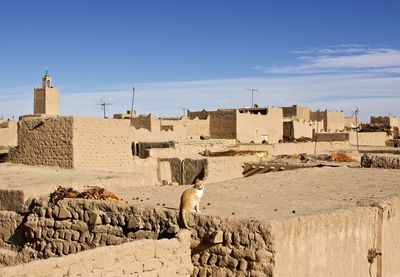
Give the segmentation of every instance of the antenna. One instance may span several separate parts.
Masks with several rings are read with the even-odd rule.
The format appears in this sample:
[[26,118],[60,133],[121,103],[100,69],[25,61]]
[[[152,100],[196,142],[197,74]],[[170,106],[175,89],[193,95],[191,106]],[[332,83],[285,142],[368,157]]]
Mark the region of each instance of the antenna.
[[109,103],[105,102],[105,101],[102,97],[101,99],[101,103],[97,105],[101,106],[101,110],[103,111],[103,117],[106,118],[107,118],[106,115],[106,107],[112,104],[113,103]]
[[132,120],[133,112],[134,102],[135,92],[135,88],[133,85],[132,90],[132,100],[130,113],[130,117]]
[[255,107],[254,106],[254,92],[258,92],[258,89],[244,89],[247,91],[251,91],[251,98],[252,96],[251,104],[251,108]]

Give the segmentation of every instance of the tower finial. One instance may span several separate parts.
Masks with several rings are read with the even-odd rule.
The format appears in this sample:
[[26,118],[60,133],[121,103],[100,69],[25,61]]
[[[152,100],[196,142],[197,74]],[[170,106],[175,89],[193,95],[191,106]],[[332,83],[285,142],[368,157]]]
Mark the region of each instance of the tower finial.
[[46,65],[46,70],[45,75],[48,75],[48,67]]

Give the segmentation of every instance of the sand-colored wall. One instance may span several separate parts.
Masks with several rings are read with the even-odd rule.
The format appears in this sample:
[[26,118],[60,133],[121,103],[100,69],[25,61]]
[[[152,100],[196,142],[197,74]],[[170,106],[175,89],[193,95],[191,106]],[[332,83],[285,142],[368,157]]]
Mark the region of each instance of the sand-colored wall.
[[19,163],[31,165],[57,166],[65,168],[73,168],[73,117],[47,116],[45,117],[26,117],[19,121],[18,134],[18,146],[10,150],[10,161],[14,163]]
[[211,136],[210,135],[210,118],[208,117],[205,119],[200,119],[196,117],[192,119],[185,117],[186,118],[181,119],[185,121],[186,129],[186,137],[190,139],[193,139],[200,138],[200,136],[207,137]]
[[400,269],[399,257],[400,249],[399,231],[400,229],[400,200],[398,197],[394,197],[384,205],[380,206],[381,212],[379,215],[383,226],[377,226],[381,228],[381,236],[382,241],[381,245],[382,259],[382,276],[389,277],[395,277],[399,275]]
[[236,109],[220,109],[216,111],[208,111],[204,110],[196,112],[188,111],[187,114],[188,118],[192,119],[197,118],[201,119],[205,119],[209,118],[209,134],[212,139],[236,139]]
[[310,120],[314,121],[323,120],[324,122],[324,130],[327,132],[336,132],[344,130],[345,124],[344,113],[342,112],[324,110],[326,111],[322,111],[310,112]]
[[[367,260],[368,250],[374,247],[376,210],[372,208],[360,208],[355,210],[338,212],[298,218],[282,221],[272,221],[271,225],[274,238],[275,261],[274,276],[280,277],[311,276],[322,276],[326,277],[347,276],[370,276],[369,271],[370,265]],[[373,267],[372,273],[376,272]]]
[[17,134],[18,130],[17,126],[17,122],[13,121],[1,121],[0,119],[0,146],[4,146],[7,147],[12,146],[16,146],[17,144]]
[[345,117],[344,119],[344,123],[346,128],[354,128],[361,125],[362,123],[362,121],[358,118],[357,117],[357,121],[355,117]]
[[[284,155],[290,155],[303,153],[312,154],[314,153],[315,146],[315,142],[308,142],[306,143],[283,143],[268,145],[238,145],[236,149],[240,150],[244,150],[267,151],[269,154],[269,156]],[[355,148],[347,142],[341,142],[334,141],[330,142],[318,142],[316,146],[316,153],[328,153],[332,151],[340,151],[351,150]]]
[[248,143],[252,141],[256,143],[261,143],[264,139],[269,143],[278,143],[283,137],[283,118],[282,109],[278,108],[269,108],[266,115],[249,113],[241,113],[236,110],[236,130],[238,142],[239,141],[243,143]]
[[243,177],[243,167],[246,162],[254,162],[259,161],[255,155],[250,156],[224,157],[208,157],[207,175],[206,180],[211,183],[224,181]]
[[[385,146],[386,144],[386,140],[392,138],[388,136],[386,132],[358,132],[358,144],[362,146]],[[350,137],[350,144],[355,145],[357,145],[357,132],[353,131],[349,131]]]
[[34,91],[34,114],[59,115],[60,111],[60,92],[58,88],[48,87],[44,88],[35,88]]
[[86,251],[63,257],[52,258],[45,260],[34,261],[29,263],[0,269],[0,275],[5,276],[30,276],[34,277],[49,276],[130,276],[144,277],[157,276],[163,277],[184,276],[189,277],[193,268],[190,257],[190,233],[187,231],[181,234],[182,238],[165,239],[159,240],[142,240],[131,242],[116,246],[99,247],[90,251]]
[[285,121],[283,125],[284,129],[283,131],[285,137],[293,139],[296,139],[304,137],[307,138],[312,138],[313,136],[314,130],[321,129],[319,130],[323,129],[324,124],[322,119],[320,122],[314,121],[309,121],[302,119],[293,119],[293,120],[286,122]]
[[74,117],[73,132],[73,146],[74,168],[81,169],[103,170],[108,171],[133,172],[137,172],[147,176],[151,179],[152,177],[156,179],[157,173],[157,162],[152,160],[145,162],[133,157],[132,152],[131,145],[134,140],[133,131],[128,120],[108,119],[104,119],[85,117]]
[[290,107],[282,107],[284,117],[294,118],[295,119],[309,121],[310,119],[310,109],[307,107],[305,107],[294,105]]

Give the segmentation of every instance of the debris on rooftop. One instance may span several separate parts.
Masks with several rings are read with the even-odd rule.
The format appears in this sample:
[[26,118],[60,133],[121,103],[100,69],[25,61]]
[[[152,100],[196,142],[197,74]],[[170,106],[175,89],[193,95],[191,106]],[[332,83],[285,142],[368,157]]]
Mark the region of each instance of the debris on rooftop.
[[108,200],[106,201],[120,200],[116,195],[100,187],[94,186],[89,187],[88,189],[82,192],[77,191],[72,188],[67,188],[60,186],[55,191],[50,194],[50,203],[56,203],[61,200],[65,198],[78,198],[94,200]]

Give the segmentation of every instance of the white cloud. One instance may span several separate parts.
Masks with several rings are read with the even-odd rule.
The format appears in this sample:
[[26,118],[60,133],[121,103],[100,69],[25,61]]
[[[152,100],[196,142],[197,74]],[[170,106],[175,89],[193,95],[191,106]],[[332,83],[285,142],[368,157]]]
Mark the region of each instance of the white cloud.
[[310,74],[333,73],[362,72],[374,71],[378,70],[384,73],[397,73],[400,66],[400,50],[387,48],[375,48],[358,45],[342,45],[323,48],[317,48],[302,50],[296,50],[292,52],[299,56],[297,58],[300,63],[288,65],[268,66],[258,66],[253,69],[261,70],[266,73],[275,74]]
[[[221,107],[242,107],[251,105],[251,95],[245,88],[256,88],[260,90],[255,95],[255,102],[263,105],[276,106],[283,106],[296,104],[309,106],[313,109],[325,109],[344,110],[346,114],[350,114],[356,106],[360,108],[360,115],[366,121],[370,115],[386,115],[390,113],[400,115],[399,105],[400,101],[400,50],[354,45],[343,45],[336,47],[306,50],[301,55],[307,54],[306,58],[300,59],[302,63],[295,65],[268,67],[258,66],[258,70],[279,73],[279,75],[269,74],[263,77],[255,77],[209,80],[142,83],[136,84],[135,109],[140,113],[147,113],[152,112],[156,115],[181,115],[183,108],[194,110],[203,109],[215,109]],[[107,114],[120,113],[130,109],[131,101],[131,88],[133,84],[112,84],[103,88],[71,93],[61,87],[61,109],[63,114],[103,116],[98,104],[102,98],[113,104],[108,107]],[[33,88],[0,89],[0,115],[6,116],[26,114],[31,113],[33,108]]]

